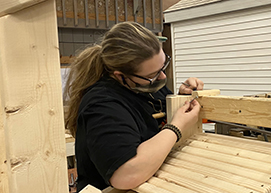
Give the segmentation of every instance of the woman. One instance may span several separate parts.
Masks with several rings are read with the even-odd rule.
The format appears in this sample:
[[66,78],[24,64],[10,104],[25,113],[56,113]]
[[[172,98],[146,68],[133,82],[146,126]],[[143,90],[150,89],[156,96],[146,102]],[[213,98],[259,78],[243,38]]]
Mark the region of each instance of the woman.
[[[81,191],[88,183],[102,190],[110,185],[119,189],[132,189],[149,179],[159,168],[175,143],[181,137],[180,133],[197,122],[200,107],[196,99],[191,103],[187,103],[177,111],[172,121],[160,129],[166,118],[154,119],[152,114],[166,110],[166,95],[172,93],[166,86],[166,76],[164,72],[170,61],[170,57],[164,53],[158,40],[154,34],[137,23],[131,22],[124,22],[114,26],[105,36],[101,44],[85,49],[79,56],[72,65],[67,84],[66,93],[69,98],[70,107],[66,121],[66,126],[76,138],[75,148],[77,163],[78,180],[77,191]],[[186,83],[191,84],[191,89],[181,85],[180,93],[189,94],[192,88],[200,90],[203,86],[202,82],[195,78],[189,78]]]

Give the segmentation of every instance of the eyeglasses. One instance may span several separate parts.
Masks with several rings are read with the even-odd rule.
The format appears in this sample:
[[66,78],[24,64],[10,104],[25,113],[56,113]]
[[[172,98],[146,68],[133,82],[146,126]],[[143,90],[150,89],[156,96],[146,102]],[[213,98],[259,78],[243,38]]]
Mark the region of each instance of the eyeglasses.
[[136,77],[139,78],[146,80],[150,82],[150,84],[154,84],[153,83],[159,76],[162,71],[166,71],[165,70],[168,66],[171,60],[171,57],[169,55],[165,54],[166,56],[166,63],[165,61],[164,65],[152,79],[149,79],[135,74],[131,74],[131,75]]

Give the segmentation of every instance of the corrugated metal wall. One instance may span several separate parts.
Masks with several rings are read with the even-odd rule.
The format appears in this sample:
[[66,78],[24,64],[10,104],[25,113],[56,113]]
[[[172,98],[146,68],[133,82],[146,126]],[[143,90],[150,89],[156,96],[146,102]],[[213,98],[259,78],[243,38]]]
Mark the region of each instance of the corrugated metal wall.
[[253,94],[267,92],[271,92],[271,6],[254,9],[249,9],[242,11],[235,12],[180,22],[172,23],[172,30],[174,66],[174,81],[175,90],[177,90],[182,82],[189,77],[197,77],[204,81],[205,85],[205,89],[220,89],[223,95],[240,96],[247,94]]

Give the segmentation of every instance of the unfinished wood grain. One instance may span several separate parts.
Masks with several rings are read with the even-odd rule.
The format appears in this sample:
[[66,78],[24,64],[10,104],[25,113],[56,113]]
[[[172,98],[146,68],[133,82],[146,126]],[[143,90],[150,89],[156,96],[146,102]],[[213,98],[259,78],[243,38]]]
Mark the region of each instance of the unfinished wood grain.
[[167,190],[163,188],[161,188],[147,182],[144,183],[135,188],[134,190],[140,193],[154,193],[152,192],[159,193],[172,193],[172,192]]
[[206,149],[214,152],[218,152],[234,156],[236,156],[252,160],[264,161],[266,163],[270,163],[271,165],[271,156],[270,154],[266,154],[253,151],[252,151],[249,149],[242,149],[238,147],[232,147],[223,145],[215,144],[211,143],[207,141],[201,141],[189,139],[185,142],[184,146],[188,146],[195,147],[203,149]]
[[0,17],[4,15],[16,12],[28,7],[44,1],[46,0],[7,0],[0,0]]
[[265,188],[269,186],[269,184],[250,179],[245,177],[234,174],[229,171],[223,171],[219,169],[215,169],[210,167],[211,166],[205,166],[198,164],[179,159],[171,158],[170,157],[166,159],[165,163],[169,164],[176,167],[177,168],[185,168],[192,171],[197,172],[209,177],[210,176],[227,182],[245,187],[252,189],[256,191],[262,192]]
[[248,150],[260,153],[269,154],[270,154],[271,144],[266,142],[250,140],[245,139],[236,137],[230,137],[225,135],[213,134],[204,133],[200,134],[194,135],[189,139],[195,139],[199,141],[202,141],[210,143],[219,144],[225,146],[226,143],[228,145],[225,147],[231,147],[238,148],[246,150]]
[[235,175],[241,176],[250,179],[258,181],[263,183],[270,184],[270,173],[268,174],[257,171],[257,168],[253,169],[250,169],[246,168],[245,164],[242,166],[233,165],[231,164],[215,160],[208,158],[201,157],[183,152],[176,152],[169,154],[169,157],[173,157],[174,158],[183,160],[208,167],[209,167],[227,172],[228,171],[229,171]]
[[85,188],[80,191],[80,193],[102,193],[102,191],[98,189],[93,186],[89,185],[88,184]]
[[1,88],[2,112],[4,109],[4,128],[6,140],[6,150],[9,167],[8,173],[9,179],[9,193],[33,192],[46,193],[63,193],[68,192],[67,169],[65,146],[65,139],[61,85],[57,31],[56,14],[55,1],[49,0],[44,2],[12,14],[4,16],[0,18],[0,55],[1,76],[2,81],[0,87]]
[[195,91],[192,92],[192,96],[193,98],[195,97],[210,96],[215,96],[220,95],[220,90],[216,89],[212,89],[214,90],[209,90]]
[[[4,109],[2,105],[2,102],[1,97],[2,99],[1,91],[1,87],[0,90],[0,192],[3,193],[8,193],[9,191],[8,175],[8,171],[10,170],[8,163],[7,154],[6,139],[4,127]],[[2,76],[0,79],[0,85],[2,85]],[[1,64],[0,66],[0,73],[1,71]]]
[[[166,99],[167,107],[167,119],[168,123],[170,123],[175,113],[178,109],[184,105],[185,101],[189,101],[193,98],[191,96],[179,95],[168,95]],[[192,135],[196,133],[201,133],[202,131],[202,118],[199,118],[199,121],[192,127],[184,132],[182,132],[182,138],[176,143],[174,147],[175,149],[179,147],[184,141]]]
[[177,185],[183,186],[192,190],[201,192],[212,193],[221,193],[221,189],[213,188],[213,187],[211,188],[204,184],[200,182],[195,181],[187,178],[180,177],[162,170],[160,170],[155,173],[156,177],[163,179],[172,183],[179,184]]
[[204,96],[197,99],[202,106],[200,114],[201,114],[202,118],[213,120],[223,121],[236,123],[252,125],[266,127],[271,127],[271,99],[267,98],[260,98],[240,97],[218,96]]
[[186,188],[182,186],[180,186],[174,183],[168,182],[170,181],[163,180],[159,178],[155,177],[153,177],[149,179],[148,182],[149,183],[158,187],[165,189],[174,193],[196,193],[199,191],[196,191]]
[[199,189],[195,186],[197,186],[206,188],[205,187],[211,188],[215,190],[217,190],[221,192],[227,192],[231,193],[233,189],[237,192],[247,192],[256,191],[251,189],[244,187],[216,178],[200,173],[197,171],[192,171],[188,169],[182,167],[178,167],[167,164],[163,164],[163,165],[160,169],[160,171],[164,171],[174,176],[176,176],[172,178],[177,178],[178,177],[186,179],[188,181],[192,184],[193,183],[195,187],[195,190]]
[[253,169],[257,168],[257,170],[267,174],[270,173],[271,169],[271,164],[269,163],[264,160],[258,161],[260,160],[253,160],[245,158],[239,157],[239,155],[230,155],[218,152],[214,152],[207,149],[198,148],[196,147],[186,146],[181,149],[181,153],[186,152],[184,153],[192,154],[199,157],[199,158],[203,157],[205,158],[219,161],[243,167],[245,163],[245,166],[246,168]]
[[119,190],[112,187],[109,187],[105,189],[101,192],[104,193],[137,193],[135,191],[131,190]]

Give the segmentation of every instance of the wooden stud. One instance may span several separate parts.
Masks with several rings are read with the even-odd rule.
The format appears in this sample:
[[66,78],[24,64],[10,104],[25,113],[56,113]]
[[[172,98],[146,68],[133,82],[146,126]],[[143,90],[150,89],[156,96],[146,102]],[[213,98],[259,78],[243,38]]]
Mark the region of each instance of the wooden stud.
[[12,0],[0,0],[0,17],[4,15],[16,12],[28,7],[44,1],[46,0],[43,0]]
[[[2,105],[1,98],[1,94],[0,97],[0,192],[3,193],[9,193],[8,172],[10,170],[8,161],[7,156],[6,139],[4,127],[4,109]],[[2,85],[1,82],[2,79],[0,79],[0,85]],[[0,72],[1,70],[1,64],[0,66]],[[0,87],[0,90],[2,93],[1,89]]]
[[[67,167],[65,144],[65,136],[62,99],[59,55],[57,33],[56,9],[54,0],[49,0],[12,14],[4,16],[0,18],[0,55],[0,64],[1,112],[5,114],[0,116],[2,124],[0,128],[1,138],[1,148],[5,148],[1,155],[6,153],[6,161],[4,165],[1,162],[1,172],[4,171],[4,176],[8,176],[8,182],[5,180],[1,183],[9,186],[3,193],[15,193],[28,192],[51,193],[68,192]],[[3,146],[3,137],[5,140],[5,145]]]

